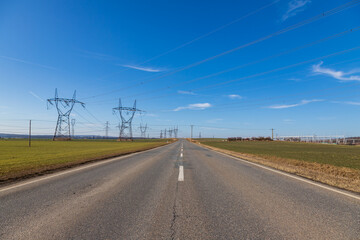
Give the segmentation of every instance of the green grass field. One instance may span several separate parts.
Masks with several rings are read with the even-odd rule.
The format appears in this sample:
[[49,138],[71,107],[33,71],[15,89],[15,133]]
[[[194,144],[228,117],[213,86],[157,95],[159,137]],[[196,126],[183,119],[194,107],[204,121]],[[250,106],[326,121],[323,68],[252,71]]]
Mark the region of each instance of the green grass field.
[[204,139],[200,141],[202,144],[233,151],[243,153],[258,155],[265,158],[268,157],[274,157],[299,160],[302,161],[334,165],[334,166],[345,167],[356,169],[360,169],[360,146],[354,146],[331,145],[321,144],[301,143],[285,142],[251,142],[253,141],[245,142],[225,142],[221,140]]
[[166,140],[140,140],[132,142],[117,142],[114,140],[84,140],[62,141],[38,140],[32,140],[32,147],[28,147],[28,142],[24,139],[20,139],[16,140],[0,140],[0,180],[5,180],[9,178],[18,177],[25,175],[37,173],[45,170],[49,170],[83,162],[115,156],[136,151],[148,149],[166,144]]

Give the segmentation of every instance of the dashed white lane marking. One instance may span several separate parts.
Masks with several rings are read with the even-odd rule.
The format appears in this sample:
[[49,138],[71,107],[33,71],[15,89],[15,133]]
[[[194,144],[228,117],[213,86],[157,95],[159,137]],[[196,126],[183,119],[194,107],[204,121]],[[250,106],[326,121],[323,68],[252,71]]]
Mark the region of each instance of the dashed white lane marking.
[[179,172],[178,181],[184,181],[184,171],[183,166],[179,166]]
[[255,163],[236,157],[220,152],[215,151],[215,152],[220,154],[237,160],[252,165],[277,173],[306,183],[322,188],[327,190],[341,194],[355,199],[360,200],[360,196],[359,196],[336,189],[329,186],[328,188],[328,186],[317,183],[310,180],[299,177],[298,176],[283,172],[279,170],[273,169],[269,167],[264,166],[260,164]]
[[181,151],[180,155],[181,159],[183,157],[183,153]]

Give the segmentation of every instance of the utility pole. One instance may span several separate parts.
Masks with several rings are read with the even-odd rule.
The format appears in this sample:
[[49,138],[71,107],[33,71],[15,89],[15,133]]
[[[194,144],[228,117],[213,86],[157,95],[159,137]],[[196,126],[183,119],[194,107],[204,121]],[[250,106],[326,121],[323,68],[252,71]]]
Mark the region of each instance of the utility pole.
[[164,138],[163,137],[163,133],[161,129],[160,134],[160,139]]
[[[121,125],[119,137],[119,141],[126,140],[124,141],[128,140],[133,141],[132,128],[132,121],[136,112],[142,112],[142,110],[137,109],[136,106],[136,101],[135,99],[133,107],[123,107],[121,103],[121,99],[119,97],[119,103],[118,107],[112,109],[114,114],[117,111],[119,111],[120,117],[122,122]],[[127,118],[125,118],[123,113],[129,117]]]
[[105,137],[108,138],[109,124],[108,120],[107,122],[106,120],[105,129]]
[[47,99],[47,104],[55,105],[57,109],[58,113],[58,117],[57,124],[55,130],[54,136],[53,137],[53,141],[58,140],[71,140],[70,129],[70,117],[69,119],[70,114],[73,109],[74,105],[78,103],[82,105],[85,109],[85,105],[84,103],[77,100],[76,99],[76,90],[74,91],[73,98],[70,99],[66,98],[59,98],[58,95],[57,89],[55,89],[55,98],[49,99]]
[[272,127],[271,131],[272,129],[272,140],[274,140],[274,129]]
[[190,139],[192,140],[193,136],[193,126],[195,125],[191,125],[191,135]]
[[71,119],[72,135],[72,138],[74,138],[74,128],[76,121],[75,119]]
[[29,120],[29,147],[31,147],[31,122],[33,121]]
[[164,137],[166,140],[167,136],[167,130],[165,128],[164,133]]

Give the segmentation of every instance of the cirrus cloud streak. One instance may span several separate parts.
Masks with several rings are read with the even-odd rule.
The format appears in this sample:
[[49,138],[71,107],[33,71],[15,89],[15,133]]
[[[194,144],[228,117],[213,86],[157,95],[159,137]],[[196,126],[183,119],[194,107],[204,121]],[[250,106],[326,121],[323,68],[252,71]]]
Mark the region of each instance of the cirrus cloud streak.
[[163,70],[146,67],[142,67],[129,65],[120,65],[123,67],[129,68],[142,71],[149,72],[162,72]]
[[320,102],[324,100],[312,99],[314,100],[302,100],[302,101],[298,103],[285,105],[286,104],[282,105],[275,105],[269,106],[266,108],[273,109],[283,109],[296,107],[304,105],[315,102]]

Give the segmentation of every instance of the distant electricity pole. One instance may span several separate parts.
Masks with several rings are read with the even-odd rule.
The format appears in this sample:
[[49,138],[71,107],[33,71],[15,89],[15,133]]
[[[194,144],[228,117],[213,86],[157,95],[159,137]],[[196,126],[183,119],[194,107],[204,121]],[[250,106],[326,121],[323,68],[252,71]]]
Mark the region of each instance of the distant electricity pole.
[[165,128],[164,133],[164,137],[166,140],[167,137],[167,133],[166,135],[167,131]]
[[[136,101],[135,99],[133,107],[123,107],[121,103],[121,99],[119,97],[119,106],[115,108],[113,108],[113,114],[114,112],[119,111],[120,116],[121,120],[121,124],[119,137],[119,141],[126,140],[124,141],[128,140],[132,141],[133,140],[132,129],[132,121],[136,112],[142,112],[142,111],[136,108]],[[125,118],[124,114],[129,117]]]
[[271,131],[272,129],[272,140],[274,140],[274,129],[272,127]]
[[161,129],[160,134],[160,139],[164,138],[163,137],[163,133]]
[[28,138],[29,142],[28,140],[29,144],[29,147],[31,147],[31,124],[32,122],[33,121],[29,120],[29,137]]
[[105,124],[105,137],[108,138],[109,126],[109,124],[108,120]]
[[71,126],[72,134],[72,138],[74,138],[75,134],[74,133],[74,129],[76,121],[75,119],[71,119]]
[[142,124],[140,124],[141,138],[146,138],[146,132],[148,128],[146,123],[144,127]]
[[53,135],[53,140],[71,140],[70,129],[70,119],[69,117],[72,110],[75,104],[78,103],[85,107],[84,103],[77,100],[76,99],[76,89],[74,92],[73,97],[72,99],[64,98],[59,98],[58,95],[57,89],[55,89],[55,98],[49,99],[47,99],[47,103],[53,105],[55,104],[56,107],[58,112],[58,117],[57,124],[55,130],[54,137]]
[[169,138],[172,138],[173,130],[171,129],[168,130],[169,136]]
[[191,138],[190,139],[194,138],[193,137],[193,126],[195,125],[191,125]]

